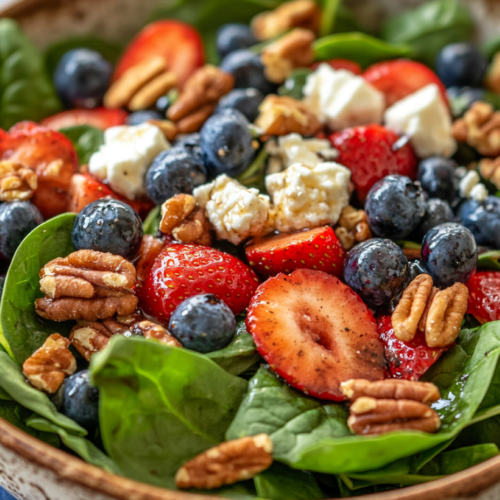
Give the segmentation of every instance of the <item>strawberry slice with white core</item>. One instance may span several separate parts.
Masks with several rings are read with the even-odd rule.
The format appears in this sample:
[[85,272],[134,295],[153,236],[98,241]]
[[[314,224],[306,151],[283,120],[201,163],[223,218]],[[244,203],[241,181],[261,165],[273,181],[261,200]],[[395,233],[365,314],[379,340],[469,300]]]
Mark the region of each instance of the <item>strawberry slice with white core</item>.
[[250,303],[246,323],[247,328],[253,337],[259,352],[274,371],[297,389],[318,398],[339,401],[346,399],[339,389],[342,381],[360,378],[372,381],[384,379],[386,372],[383,346],[378,336],[376,322],[371,312],[355,292],[336,278],[321,271],[299,269],[289,275],[279,274],[260,285]]

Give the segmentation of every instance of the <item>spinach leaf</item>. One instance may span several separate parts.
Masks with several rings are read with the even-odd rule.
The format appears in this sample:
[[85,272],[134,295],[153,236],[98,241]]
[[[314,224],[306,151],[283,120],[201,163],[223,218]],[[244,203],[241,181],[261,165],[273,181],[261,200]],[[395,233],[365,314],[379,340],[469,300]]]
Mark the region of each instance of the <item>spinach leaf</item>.
[[477,269],[482,270],[500,271],[500,261],[499,263],[500,256],[500,250],[495,250],[482,253],[478,256],[478,260]]
[[71,233],[76,214],[64,214],[51,219],[37,227],[26,237],[18,248],[11,263],[6,279],[4,294],[0,309],[0,317],[3,335],[0,331],[0,342],[18,363],[23,363],[36,349],[40,347],[48,336],[56,332],[68,336],[72,326],[71,322],[58,323],[44,320],[37,315],[34,307],[35,299],[44,296],[39,288],[39,271],[48,262],[58,257],[64,257],[75,250],[71,240]]
[[143,228],[144,234],[152,235],[157,238],[159,230],[159,225],[161,221],[161,207],[156,205],[149,213],[143,223]]
[[378,61],[404,57],[411,57],[412,51],[408,45],[402,44],[390,44],[384,41],[362,33],[355,32],[351,33],[343,33],[330,35],[319,39],[314,42],[314,50],[315,60],[322,61],[337,58],[342,58],[349,59],[358,63],[364,68]]
[[258,362],[261,358],[257,350],[252,336],[247,332],[244,319],[237,319],[236,331],[235,336],[229,345],[220,350],[211,352],[205,355],[229,373],[233,375],[239,375]]
[[106,349],[94,356],[91,362],[90,369],[93,381],[100,388],[100,421],[102,438],[106,451],[128,477],[148,483],[171,488],[175,486],[173,478],[178,468],[186,461],[203,451],[223,441],[225,432],[234,416],[246,390],[247,382],[229,374],[203,355],[184,349],[174,348],[140,338],[128,338],[114,335]]
[[0,387],[14,400],[24,407],[42,416],[66,430],[76,435],[84,436],[88,433],[73,420],[58,412],[55,407],[46,394],[32,387],[25,379],[20,367],[12,360],[6,352],[0,351]]
[[63,428],[45,419],[35,415],[26,420],[26,425],[33,429],[46,433],[57,434],[66,447],[72,450],[88,463],[95,465],[115,474],[122,474],[117,465],[104,453],[91,442],[83,437],[74,435],[69,433]]
[[481,51],[485,57],[491,60],[496,54],[496,53],[500,51],[500,37],[495,37],[493,38],[488,40],[484,43],[483,43],[481,47]]
[[310,473],[303,471],[294,470],[283,464],[275,462],[270,468],[255,477],[254,481],[258,496],[270,500],[313,500],[325,498],[314,476]]
[[45,71],[42,57],[30,40],[23,34],[16,22],[10,19],[0,19],[0,128],[7,129],[16,123],[23,120],[39,121],[49,115],[56,113],[62,108],[52,84]]
[[447,44],[470,40],[474,27],[474,22],[467,8],[462,5],[456,0],[434,0],[426,2],[412,10],[408,10],[397,16],[388,19],[382,27],[382,37],[387,41],[393,43],[403,43],[409,45],[413,51],[413,57],[434,68],[437,53]]
[[325,36],[333,32],[333,26],[334,28],[337,12],[340,4],[340,0],[325,0],[323,4],[321,19],[320,30],[320,36]]
[[300,68],[293,71],[283,84],[278,90],[279,95],[289,96],[296,99],[301,100],[304,98],[303,89],[306,83],[308,77],[312,72],[312,70],[308,68]]
[[264,147],[262,147],[258,154],[246,171],[241,174],[237,179],[239,182],[247,187],[255,188],[262,192],[265,190],[264,182],[265,172],[269,155]]
[[67,137],[72,143],[77,153],[80,165],[85,165],[89,163],[90,158],[104,143],[104,132],[94,127],[87,125],[79,125],[60,129],[59,131]]

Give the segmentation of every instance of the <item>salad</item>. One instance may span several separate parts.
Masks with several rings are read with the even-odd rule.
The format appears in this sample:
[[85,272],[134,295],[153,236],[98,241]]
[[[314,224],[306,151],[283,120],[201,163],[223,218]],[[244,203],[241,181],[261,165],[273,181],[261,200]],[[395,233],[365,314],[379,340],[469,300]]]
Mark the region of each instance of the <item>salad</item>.
[[0,417],[39,439],[118,475],[157,486],[241,499],[300,500],[358,496],[427,482],[458,472],[500,454],[500,381],[500,38],[480,47],[471,42],[475,25],[468,10],[455,0],[433,0],[385,21],[377,34],[363,27],[344,4],[334,0],[243,1],[238,14],[218,0],[216,17],[186,1],[162,8],[125,48],[94,37],[63,40],[40,53],[11,19],[0,19],[0,274]]

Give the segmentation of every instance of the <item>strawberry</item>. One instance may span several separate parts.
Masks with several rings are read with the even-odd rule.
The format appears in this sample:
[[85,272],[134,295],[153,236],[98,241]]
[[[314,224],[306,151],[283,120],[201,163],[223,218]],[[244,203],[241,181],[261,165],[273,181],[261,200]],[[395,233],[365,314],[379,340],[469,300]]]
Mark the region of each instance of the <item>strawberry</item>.
[[417,91],[429,84],[436,84],[439,88],[444,101],[448,105],[446,89],[439,78],[433,71],[423,64],[418,62],[404,59],[396,59],[398,60],[380,62],[369,67],[364,73],[364,79],[385,95],[387,107]]
[[316,269],[339,277],[343,276],[343,265],[346,254],[335,233],[331,227],[321,227],[315,229],[289,234],[281,234],[269,236],[256,240],[246,247],[246,254],[250,265],[260,275],[266,277],[273,276],[281,272],[288,273],[299,268]]
[[259,352],[274,371],[296,388],[318,398],[339,401],[346,399],[340,391],[340,383],[353,378],[361,378],[373,381],[383,379],[385,375],[385,363],[382,344],[379,339],[375,320],[371,312],[355,292],[335,277],[319,271],[299,269],[289,275],[279,274],[260,285],[250,303],[246,321],[247,328],[253,337]]
[[426,345],[425,336],[423,332],[419,331],[411,342],[404,342],[399,340],[395,337],[390,316],[381,316],[378,320],[378,330],[381,340],[384,345],[385,355],[389,368],[390,373],[393,378],[397,378],[411,380],[419,380],[422,375],[437,361],[446,349],[438,348],[431,348]]
[[71,142],[64,135],[32,122],[21,122],[10,129],[8,133],[3,132],[0,136],[0,159],[7,159],[24,163],[35,171],[38,175],[38,187],[32,200],[46,219],[67,211],[68,201],[68,190],[72,175],[77,171],[78,163],[76,152]]
[[54,130],[59,130],[63,128],[79,125],[89,125],[104,130],[111,127],[125,124],[128,115],[123,109],[109,109],[101,107],[93,109],[73,109],[61,112],[57,114],[44,119],[40,124]]
[[202,39],[196,29],[189,25],[172,19],[154,22],[146,26],[132,41],[119,61],[114,74],[114,80],[118,79],[126,70],[148,59],[158,56],[164,57],[169,69],[177,75],[181,87],[193,72],[204,64],[204,48]]
[[138,289],[140,304],[144,311],[166,324],[175,310],[183,300],[189,297],[210,292],[226,303],[236,316],[246,308],[259,283],[255,273],[247,266],[235,257],[212,248],[198,245],[172,244],[165,247],[156,260],[143,286]]
[[468,313],[473,315],[477,320],[483,324],[492,321],[500,320],[500,272],[496,271],[479,271],[465,284],[469,290]]
[[353,61],[346,59],[330,59],[332,60],[316,62],[311,65],[311,69],[315,70],[321,64],[325,63],[329,65],[336,70],[344,69],[349,71],[357,75],[361,75],[362,71],[361,66],[357,63]]
[[72,177],[69,189],[69,200],[68,211],[78,213],[89,204],[103,198],[110,198],[119,200],[124,202],[131,206],[143,219],[155,205],[149,200],[130,200],[116,193],[107,185],[96,179],[89,174],[76,174]]
[[330,135],[329,139],[333,146],[338,149],[340,154],[336,161],[350,169],[352,173],[352,181],[356,188],[359,199],[363,203],[372,186],[387,175],[394,174],[406,175],[413,179],[416,175],[417,159],[409,142],[400,147],[394,147],[399,138],[397,134],[380,125],[372,124],[373,125],[350,128]]

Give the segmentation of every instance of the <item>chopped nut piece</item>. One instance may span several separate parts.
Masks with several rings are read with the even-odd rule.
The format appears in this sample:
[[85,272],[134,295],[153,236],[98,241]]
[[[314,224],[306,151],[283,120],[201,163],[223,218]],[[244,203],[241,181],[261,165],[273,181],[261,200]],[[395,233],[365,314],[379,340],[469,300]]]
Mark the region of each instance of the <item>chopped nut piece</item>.
[[500,157],[493,159],[483,158],[479,164],[479,169],[481,176],[485,179],[490,181],[496,188],[500,190]]
[[68,348],[70,341],[56,333],[49,336],[41,347],[32,354],[23,364],[23,372],[26,377],[32,386],[42,391],[53,394],[58,390],[67,375],[72,375],[76,370],[76,360]]
[[196,207],[196,200],[192,195],[186,194],[179,194],[164,202],[161,208],[161,213],[162,217],[159,228],[162,233],[171,234],[174,228],[178,227],[194,210]]
[[112,334],[102,323],[93,322],[86,326],[75,326],[72,330],[69,338],[72,344],[83,357],[88,361],[94,353],[101,351],[107,345]]
[[157,340],[162,343],[169,346],[176,347],[182,347],[181,343],[167,331],[164,327],[160,325],[147,320],[145,320],[135,324],[132,329],[133,332],[141,333],[147,339],[152,339]]
[[349,251],[355,244],[355,236],[350,233],[346,228],[342,227],[338,227],[335,229],[335,233],[341,244],[344,250]]
[[188,134],[198,132],[207,119],[215,112],[216,104],[210,103],[202,106],[191,114],[179,120],[176,125],[179,134]]
[[261,59],[265,69],[265,74],[268,80],[275,83],[283,83],[288,77],[294,69],[299,68],[307,67],[311,65],[314,59],[314,54],[312,45],[315,38],[314,34],[310,31],[298,28],[294,30],[268,46],[262,51]]
[[286,135],[292,133],[297,133],[303,136],[312,136],[323,127],[317,118],[308,108],[304,103],[287,96],[268,95],[260,106],[260,113],[255,122],[256,126],[263,130],[263,134],[276,135]]
[[172,122],[168,120],[164,120],[150,119],[148,123],[157,127],[162,131],[166,138],[169,142],[173,142],[178,134],[178,130],[176,125]]
[[168,71],[157,76],[152,80],[147,83],[135,93],[128,104],[128,108],[132,111],[144,110],[152,106],[161,97],[166,94],[177,85],[177,76],[172,72]]
[[321,16],[321,11],[317,3],[313,0],[297,0],[284,3],[273,11],[265,12],[258,15],[252,20],[252,29],[258,40],[267,40],[280,35],[293,28],[303,28],[318,33]]
[[35,172],[21,163],[9,161],[0,161],[0,201],[8,202],[19,201],[24,201],[30,199],[33,195],[38,185],[38,178]]
[[146,281],[148,275],[155,261],[162,249],[164,245],[162,241],[150,235],[144,235],[139,259],[135,265],[136,267],[137,278],[142,282]]
[[500,53],[497,52],[495,55],[491,64],[484,82],[486,87],[490,90],[498,94],[500,93]]
[[272,442],[267,434],[261,434],[251,437],[246,437],[223,443],[202,453],[182,466],[178,471],[175,478],[177,487],[184,488],[213,489],[224,485],[232,484],[241,480],[250,479],[270,466],[272,462]]
[[346,251],[350,250],[355,244],[372,238],[372,234],[368,224],[366,213],[364,210],[358,210],[351,206],[346,206],[342,211],[341,215],[338,222],[339,227],[335,228],[335,232],[343,247]]

